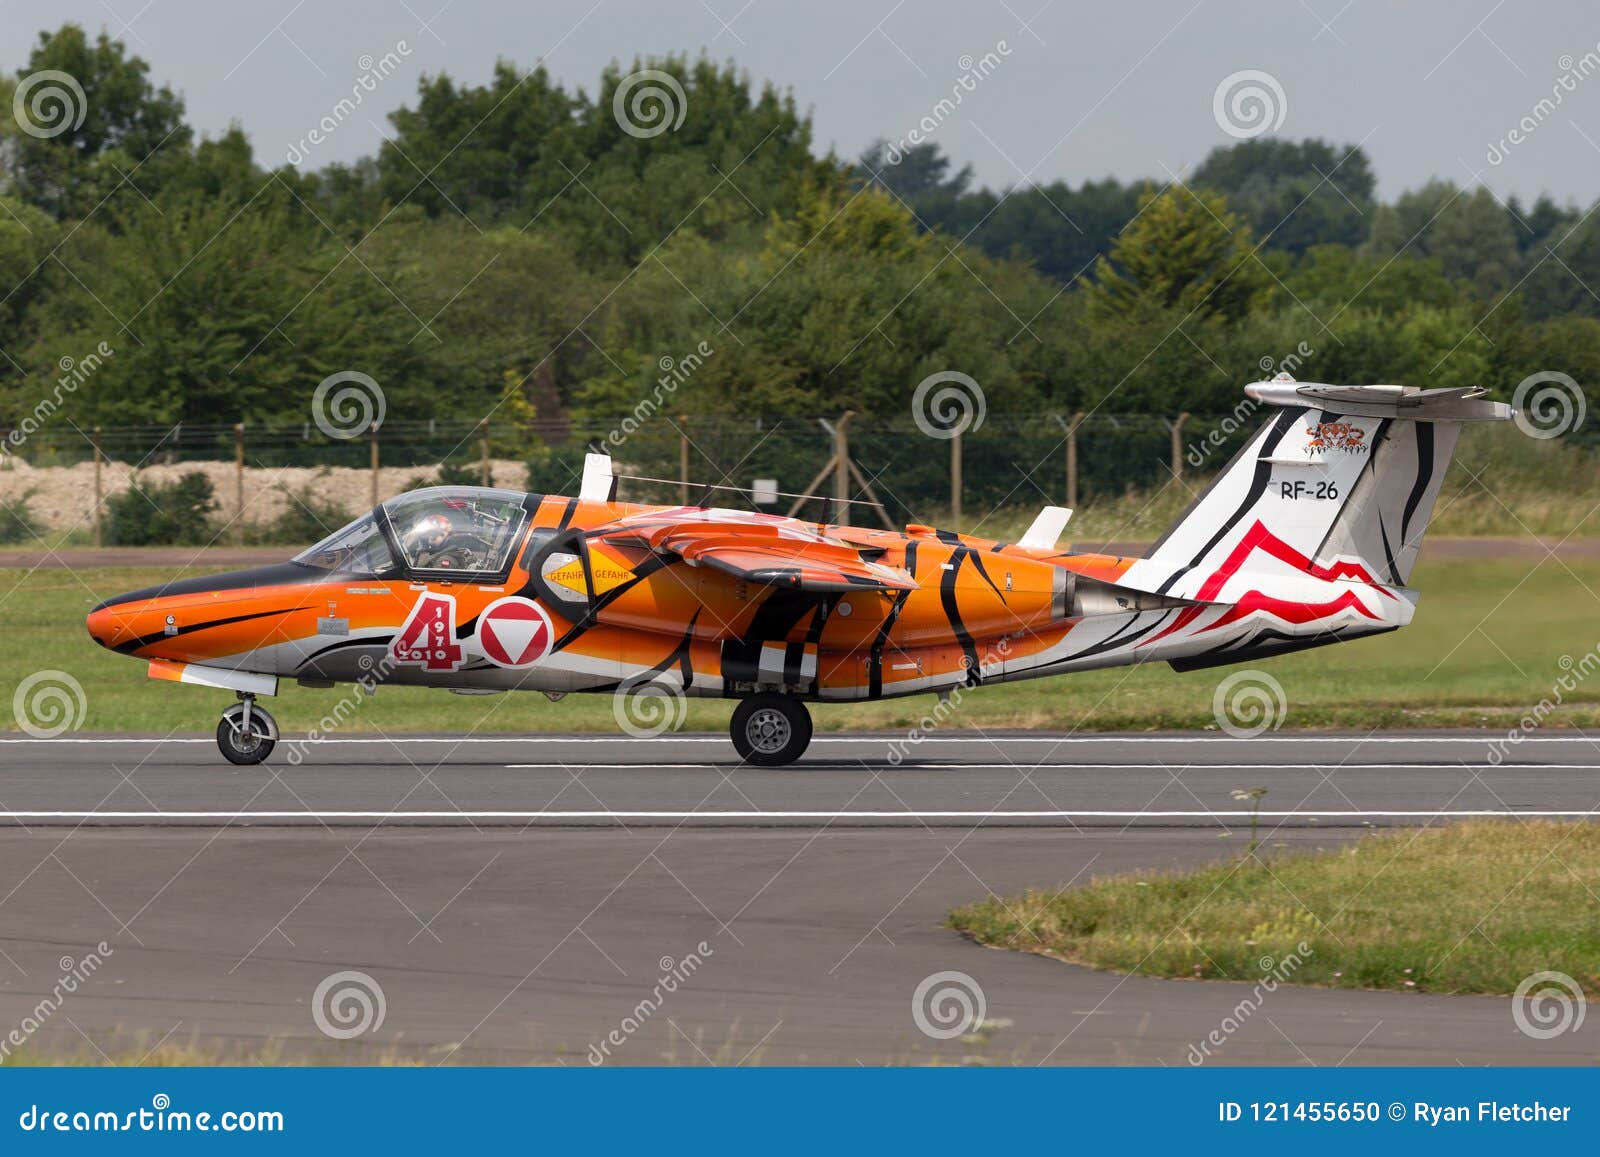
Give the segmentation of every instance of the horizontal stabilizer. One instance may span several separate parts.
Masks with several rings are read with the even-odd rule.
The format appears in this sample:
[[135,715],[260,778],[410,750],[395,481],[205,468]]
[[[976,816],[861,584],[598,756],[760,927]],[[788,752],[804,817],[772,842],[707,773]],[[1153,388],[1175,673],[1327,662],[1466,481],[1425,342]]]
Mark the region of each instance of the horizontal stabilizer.
[[1349,415],[1411,420],[1456,422],[1509,420],[1512,415],[1511,407],[1504,403],[1485,400],[1486,391],[1480,387],[1462,387],[1427,389],[1397,385],[1333,385],[1277,380],[1251,383],[1244,388],[1247,396],[1267,404],[1292,407],[1312,406]]

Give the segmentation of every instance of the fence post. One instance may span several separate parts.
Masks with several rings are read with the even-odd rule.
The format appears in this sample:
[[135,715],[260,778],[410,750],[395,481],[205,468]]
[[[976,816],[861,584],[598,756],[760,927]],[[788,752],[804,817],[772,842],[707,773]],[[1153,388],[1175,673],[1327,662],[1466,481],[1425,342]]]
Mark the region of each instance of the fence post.
[[371,506],[376,507],[380,501],[380,464],[379,427],[375,422],[370,431],[370,488]]
[[487,417],[479,422],[481,459],[480,476],[481,485],[488,487],[492,482],[489,430],[488,421]]
[[1083,411],[1073,413],[1067,432],[1066,451],[1066,507],[1076,510],[1078,504],[1079,488],[1078,484],[1079,472],[1077,432],[1085,416]]
[[961,431],[958,427],[953,433],[950,443],[951,530],[959,530],[962,519],[962,495],[963,485],[962,474],[963,456]]
[[856,417],[856,411],[847,409],[834,428],[834,499],[841,507],[850,500],[850,433],[844,428],[850,426],[850,419]]
[[1171,434],[1171,468],[1174,478],[1182,478],[1184,461],[1182,443],[1182,429],[1192,415],[1186,411],[1179,414],[1175,422],[1169,423]]
[[834,470],[834,493],[836,508],[834,517],[844,523],[850,495],[850,457],[847,428],[855,411],[846,411],[835,425]]
[[97,547],[103,546],[103,492],[102,479],[103,459],[100,439],[101,427],[97,424],[93,429],[94,493],[93,520],[94,542]]
[[689,501],[689,491],[690,481],[689,476],[690,440],[684,428],[688,417],[680,414],[678,418],[678,427],[680,435],[679,454],[679,476],[680,484],[679,493],[680,505],[688,506]]
[[236,504],[233,522],[233,537],[238,541],[242,542],[244,538],[243,516],[245,507],[244,500],[245,456],[244,423],[240,422],[234,425],[235,439],[235,494]]

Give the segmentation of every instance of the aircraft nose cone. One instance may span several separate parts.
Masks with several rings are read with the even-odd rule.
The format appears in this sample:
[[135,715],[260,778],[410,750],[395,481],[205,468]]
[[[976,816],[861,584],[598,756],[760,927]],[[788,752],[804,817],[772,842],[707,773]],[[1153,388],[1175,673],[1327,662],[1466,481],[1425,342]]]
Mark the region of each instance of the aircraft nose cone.
[[115,646],[116,638],[121,626],[120,618],[115,612],[115,600],[96,607],[87,617],[85,623],[89,634],[98,644],[109,649]]

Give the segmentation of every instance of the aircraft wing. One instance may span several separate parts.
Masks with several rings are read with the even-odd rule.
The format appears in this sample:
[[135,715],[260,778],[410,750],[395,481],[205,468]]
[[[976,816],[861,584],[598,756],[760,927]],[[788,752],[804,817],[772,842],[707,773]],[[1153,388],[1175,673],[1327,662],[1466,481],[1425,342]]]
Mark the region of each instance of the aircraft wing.
[[824,593],[845,593],[859,591],[909,591],[918,589],[918,582],[906,571],[870,559],[874,552],[815,534],[786,520],[742,523],[687,521],[615,531],[598,536],[604,541],[647,548],[658,553],[676,555],[690,565],[705,565],[753,583]]

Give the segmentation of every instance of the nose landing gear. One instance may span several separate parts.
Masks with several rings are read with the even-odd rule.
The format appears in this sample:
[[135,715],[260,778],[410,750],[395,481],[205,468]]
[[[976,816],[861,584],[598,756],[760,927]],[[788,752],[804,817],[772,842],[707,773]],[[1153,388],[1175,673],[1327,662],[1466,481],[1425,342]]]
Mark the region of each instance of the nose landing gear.
[[791,763],[805,753],[812,736],[812,722],[806,707],[797,699],[780,694],[760,693],[743,699],[733,713],[730,726],[731,738],[738,753],[747,763],[763,766],[781,766]]
[[278,728],[272,716],[263,708],[256,705],[254,695],[240,692],[239,701],[224,712],[217,729],[217,742],[222,755],[233,764],[249,766],[261,763],[272,751],[278,738]]

